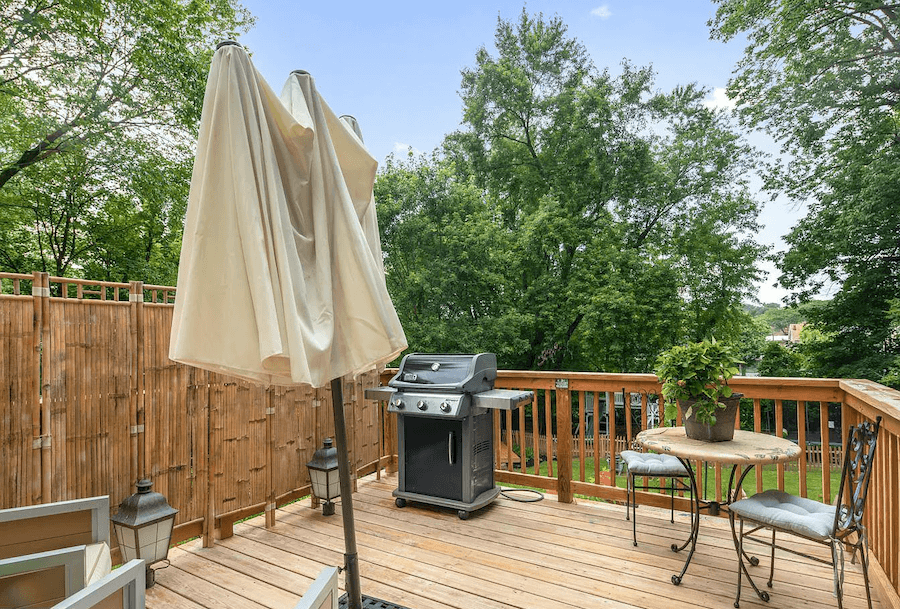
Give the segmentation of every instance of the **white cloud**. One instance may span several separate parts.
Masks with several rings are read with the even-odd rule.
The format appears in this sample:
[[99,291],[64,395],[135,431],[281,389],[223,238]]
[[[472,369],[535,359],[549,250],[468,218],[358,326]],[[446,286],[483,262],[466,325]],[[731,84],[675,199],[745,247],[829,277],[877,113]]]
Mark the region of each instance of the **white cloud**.
[[598,17],[605,20],[612,16],[609,6],[604,4],[592,10],[590,14],[593,16]]
[[726,109],[733,110],[736,106],[736,101],[728,98],[725,88],[717,87],[713,91],[711,97],[703,101],[705,107],[712,109]]
[[410,145],[404,143],[396,142],[395,141],[392,151],[395,154],[399,156],[405,156],[407,155],[418,156],[422,154],[422,152]]

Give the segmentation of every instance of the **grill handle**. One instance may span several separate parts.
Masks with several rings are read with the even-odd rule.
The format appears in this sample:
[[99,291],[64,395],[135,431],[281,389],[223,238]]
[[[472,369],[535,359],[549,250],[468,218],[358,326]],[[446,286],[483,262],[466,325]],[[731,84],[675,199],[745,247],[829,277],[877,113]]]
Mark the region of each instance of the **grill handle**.
[[455,449],[454,432],[450,431],[448,435],[448,457],[450,465],[454,465],[456,461],[454,447]]

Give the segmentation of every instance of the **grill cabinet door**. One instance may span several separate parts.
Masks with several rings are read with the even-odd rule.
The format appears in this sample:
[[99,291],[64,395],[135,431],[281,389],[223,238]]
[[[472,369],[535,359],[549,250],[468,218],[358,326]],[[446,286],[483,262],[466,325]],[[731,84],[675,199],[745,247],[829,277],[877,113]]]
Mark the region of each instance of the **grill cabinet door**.
[[462,421],[410,416],[404,416],[404,431],[405,453],[404,457],[405,491],[424,495],[462,501],[462,434],[463,428]]

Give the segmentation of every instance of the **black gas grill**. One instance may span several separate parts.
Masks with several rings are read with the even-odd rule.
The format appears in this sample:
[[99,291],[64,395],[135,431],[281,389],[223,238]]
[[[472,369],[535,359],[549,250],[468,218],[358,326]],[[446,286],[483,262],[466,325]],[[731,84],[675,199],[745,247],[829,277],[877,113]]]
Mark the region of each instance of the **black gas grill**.
[[494,484],[494,443],[491,409],[513,410],[533,401],[533,392],[493,389],[497,373],[495,354],[483,353],[473,355],[427,354],[414,353],[404,357],[397,373],[386,387],[367,390],[365,397],[389,401],[389,411],[398,414],[399,487],[393,492],[398,507],[404,507],[409,500],[456,509],[460,518],[465,519],[469,513],[490,503],[500,493]]

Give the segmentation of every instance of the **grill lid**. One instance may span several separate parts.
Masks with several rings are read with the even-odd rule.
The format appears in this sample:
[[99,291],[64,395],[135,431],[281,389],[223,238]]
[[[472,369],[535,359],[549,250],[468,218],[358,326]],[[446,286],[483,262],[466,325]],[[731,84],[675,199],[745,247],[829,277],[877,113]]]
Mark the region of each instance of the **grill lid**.
[[413,353],[405,356],[401,362],[398,372],[389,382],[389,386],[399,390],[411,390],[437,392],[476,393],[492,389],[497,375],[496,355],[492,353],[466,354],[431,354]]

